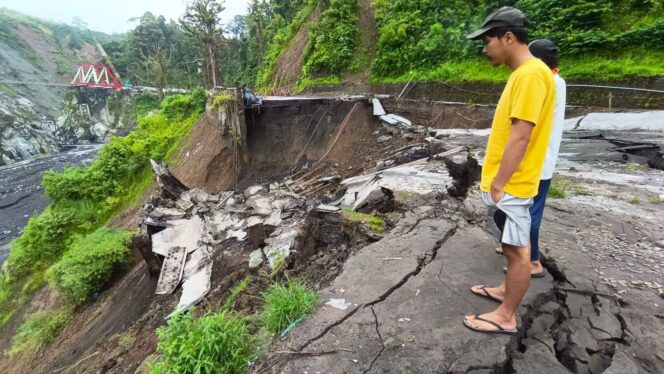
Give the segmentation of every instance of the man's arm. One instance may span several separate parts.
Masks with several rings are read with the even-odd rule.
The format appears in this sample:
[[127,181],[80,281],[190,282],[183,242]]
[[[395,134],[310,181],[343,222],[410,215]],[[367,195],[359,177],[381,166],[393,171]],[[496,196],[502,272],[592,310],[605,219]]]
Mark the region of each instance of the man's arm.
[[512,122],[509,139],[504,152],[499,170],[491,186],[491,196],[495,204],[503,197],[505,183],[506,184],[512,176],[517,170],[525,155],[528,147],[533,129],[535,125],[533,123],[515,118]]

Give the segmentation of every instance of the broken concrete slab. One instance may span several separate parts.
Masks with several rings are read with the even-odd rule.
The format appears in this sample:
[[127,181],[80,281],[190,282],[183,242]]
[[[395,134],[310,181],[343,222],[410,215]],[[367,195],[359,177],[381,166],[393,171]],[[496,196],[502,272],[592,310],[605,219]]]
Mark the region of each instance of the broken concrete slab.
[[372,99],[373,111],[373,115],[376,116],[383,116],[387,114],[378,98],[374,98]]
[[260,192],[264,191],[264,187],[260,185],[255,185],[257,186],[252,186],[246,189],[244,193],[245,198],[249,198],[259,193]]
[[260,195],[254,195],[247,200],[245,204],[249,207],[253,209],[255,213],[261,215],[265,216],[269,216],[274,211],[271,204],[273,200],[268,197]]
[[157,207],[149,214],[149,218],[150,218],[156,221],[164,221],[177,220],[183,218],[186,214],[184,210],[173,208],[165,208]]
[[204,230],[204,221],[197,216],[188,219],[184,219],[168,222],[171,226],[153,235],[152,236],[152,248],[153,252],[166,257],[170,248],[175,247],[183,247],[189,253],[198,248],[198,243],[202,238]]
[[276,237],[272,237],[265,240],[266,244],[269,244],[263,250],[268,260],[270,267],[274,270],[276,266],[290,255],[291,250],[294,246],[297,238],[300,233],[299,228],[295,227],[286,227]]
[[664,111],[647,111],[643,112],[611,113],[590,113],[582,117],[570,118],[565,121],[565,130],[631,130],[654,131],[661,131],[664,127]]
[[443,162],[428,162],[430,163],[412,164],[407,164],[384,170],[372,174],[359,176],[347,179],[341,182],[341,185],[347,189],[342,205],[346,207],[352,207],[360,199],[360,195],[364,196],[370,194],[378,188],[385,188],[392,191],[409,192],[425,195],[428,194],[444,193],[453,186],[454,180],[449,174]]
[[163,263],[158,282],[155,294],[160,295],[164,295],[173,293],[181,281],[184,271],[185,263],[187,256],[187,252],[186,248],[180,247],[171,247],[168,251]]
[[204,268],[194,274],[182,284],[182,294],[174,312],[169,317],[175,314],[184,312],[201,301],[209,293],[211,286],[212,262],[209,262]]
[[412,126],[412,122],[409,120],[403,117],[393,114],[387,114],[379,117],[382,121],[390,125],[394,126],[401,125],[407,127],[408,127]]

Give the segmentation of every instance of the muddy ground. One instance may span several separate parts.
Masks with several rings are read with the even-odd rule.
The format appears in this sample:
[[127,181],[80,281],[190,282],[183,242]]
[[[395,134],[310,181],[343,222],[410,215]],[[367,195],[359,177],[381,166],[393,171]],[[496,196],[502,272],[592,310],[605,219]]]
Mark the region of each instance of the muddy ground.
[[[250,370],[254,372],[301,373],[305,372],[504,373],[664,373],[662,319],[655,316],[663,312],[664,208],[658,197],[664,193],[664,171],[644,166],[642,156],[619,152],[616,140],[664,145],[662,132],[608,131],[581,131],[566,133],[557,178],[566,191],[566,197],[549,201],[541,234],[547,277],[534,281],[520,313],[521,334],[516,338],[485,336],[467,331],[460,322],[465,314],[487,311],[496,304],[470,294],[469,287],[480,283],[493,284],[500,281],[505,260],[494,254],[495,244],[484,228],[484,209],[475,187],[464,200],[443,195],[396,194],[392,207],[379,214],[387,221],[387,232],[377,235],[340,219],[338,215],[311,213],[296,252],[279,277],[299,277],[319,289],[320,303],[314,315],[291,332],[285,341],[274,341]],[[247,142],[251,157],[240,184],[272,183],[309,167],[326,155],[325,168],[316,169],[320,175],[356,176],[405,145],[422,143],[431,133],[394,132],[370,116],[368,103],[363,101],[347,132],[335,132],[355,103],[315,101],[313,106],[301,101],[284,109],[274,104],[248,132]],[[35,352],[1,359],[0,371],[15,373],[142,373],[153,358],[157,340],[155,329],[163,324],[179,298],[179,291],[170,296],[154,296],[156,279],[149,276],[137,253],[134,266],[95,301],[85,306],[58,339]],[[251,273],[255,277],[246,294],[235,301],[234,308],[251,314],[260,308],[260,293],[267,283],[264,272],[247,268],[248,254],[262,243],[260,239],[245,243],[219,242],[214,261],[212,290],[199,308],[219,309],[233,285]],[[472,122],[482,123],[492,108],[479,106],[455,107],[440,111],[430,107],[412,107],[402,114],[412,114],[417,124],[441,128],[473,128]],[[183,155],[199,157],[214,166],[224,152],[224,144],[204,138],[215,123],[202,121]],[[204,167],[205,176],[186,174],[190,169],[179,164],[179,175],[201,189],[233,184],[226,168]],[[481,161],[487,135],[466,130],[437,134],[448,145],[469,145]],[[331,299],[344,299],[349,307],[343,311],[325,304]],[[43,289],[33,303],[43,303],[53,292]],[[1,340],[2,349],[8,349],[9,336]],[[335,191],[334,185],[321,193]]]

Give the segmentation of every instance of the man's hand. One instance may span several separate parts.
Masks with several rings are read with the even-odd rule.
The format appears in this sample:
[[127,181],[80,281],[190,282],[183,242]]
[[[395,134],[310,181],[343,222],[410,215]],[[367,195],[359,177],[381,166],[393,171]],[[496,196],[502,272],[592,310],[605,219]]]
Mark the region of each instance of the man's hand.
[[491,198],[494,203],[494,204],[498,204],[503,197],[504,193],[504,185],[499,185],[494,182],[494,183],[491,184],[491,188],[490,192]]
[[498,202],[504,193],[504,187],[519,167],[526,153],[534,126],[534,124],[529,122],[518,119],[513,119],[508,142],[505,149],[499,170],[491,186],[491,195],[494,202]]

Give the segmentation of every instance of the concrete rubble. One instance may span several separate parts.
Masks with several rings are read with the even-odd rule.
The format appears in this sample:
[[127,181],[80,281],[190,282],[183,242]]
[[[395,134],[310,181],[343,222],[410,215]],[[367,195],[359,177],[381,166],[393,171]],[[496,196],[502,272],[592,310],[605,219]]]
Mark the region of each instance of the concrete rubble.
[[302,231],[305,215],[312,209],[304,198],[290,192],[281,184],[277,183],[270,186],[251,186],[241,193],[225,191],[213,195],[198,189],[189,189],[183,185],[161,164],[152,163],[160,186],[160,195],[155,197],[143,209],[141,226],[142,232],[149,235],[153,253],[161,258],[162,266],[156,294],[172,294],[181,284],[182,292],[174,313],[183,312],[200,302],[211,289],[211,277],[214,264],[213,257],[216,252],[225,250],[229,241],[243,242],[251,240],[252,232],[265,231],[270,233],[248,257],[249,268],[259,268],[265,261],[273,269],[290,256]]

